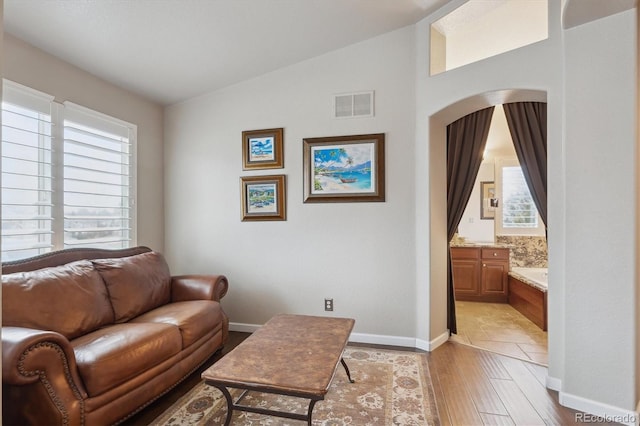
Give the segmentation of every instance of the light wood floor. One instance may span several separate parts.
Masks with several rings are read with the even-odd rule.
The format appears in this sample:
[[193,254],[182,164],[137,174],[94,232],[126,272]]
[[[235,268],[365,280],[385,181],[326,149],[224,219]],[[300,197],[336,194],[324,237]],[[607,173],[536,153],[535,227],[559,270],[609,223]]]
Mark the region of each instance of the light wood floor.
[[[576,419],[577,411],[560,406],[557,393],[547,389],[544,385],[547,367],[450,341],[430,353],[426,352],[441,424],[445,426],[514,425],[532,426],[537,425],[568,425],[581,424]],[[249,333],[230,332],[230,338],[222,352],[213,356],[194,374],[166,395],[126,422],[125,425],[148,425],[178,399],[199,382],[201,372],[248,337]],[[364,344],[352,344],[356,346],[373,346],[383,349],[404,350],[414,352],[425,352],[417,349]],[[594,425],[613,424],[609,423],[589,423]]]
[[547,365],[548,364],[547,333],[517,311],[510,304],[456,301],[457,335],[453,335],[451,339],[457,342],[468,344],[496,352]]

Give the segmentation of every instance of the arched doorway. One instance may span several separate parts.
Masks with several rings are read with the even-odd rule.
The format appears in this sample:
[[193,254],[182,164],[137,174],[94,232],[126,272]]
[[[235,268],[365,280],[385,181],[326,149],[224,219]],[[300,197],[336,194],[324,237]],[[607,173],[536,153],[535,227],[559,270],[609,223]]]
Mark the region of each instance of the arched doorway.
[[468,97],[443,108],[429,117],[428,149],[429,165],[429,217],[430,239],[429,243],[430,261],[429,277],[430,287],[430,329],[431,336],[439,336],[432,340],[436,346],[446,340],[448,336],[442,335],[442,330],[447,330],[447,256],[448,246],[447,235],[446,186],[446,126],[452,122],[472,112],[492,106],[513,102],[547,102],[547,91],[523,89],[511,89],[488,92]]

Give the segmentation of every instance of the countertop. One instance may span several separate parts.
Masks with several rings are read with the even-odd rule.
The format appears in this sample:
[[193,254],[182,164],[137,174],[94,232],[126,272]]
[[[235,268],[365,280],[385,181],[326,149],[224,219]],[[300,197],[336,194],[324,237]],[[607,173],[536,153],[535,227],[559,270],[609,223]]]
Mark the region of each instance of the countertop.
[[460,241],[456,241],[452,240],[450,244],[451,247],[471,247],[471,248],[475,247],[484,248],[482,247],[491,248],[510,248],[510,245],[502,243],[484,242]]

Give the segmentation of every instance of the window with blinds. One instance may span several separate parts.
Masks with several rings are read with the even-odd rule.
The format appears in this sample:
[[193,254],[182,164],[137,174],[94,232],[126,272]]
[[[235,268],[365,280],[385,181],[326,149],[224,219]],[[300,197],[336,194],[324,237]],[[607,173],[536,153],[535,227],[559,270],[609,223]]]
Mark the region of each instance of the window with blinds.
[[13,260],[37,255],[51,250],[53,246],[53,202],[52,198],[53,182],[52,155],[52,116],[51,107],[52,97],[36,91],[21,88],[8,82],[3,89],[2,116],[2,248],[2,260]]
[[514,159],[501,159],[497,161],[496,173],[497,177],[496,187],[499,198],[498,208],[496,216],[496,233],[506,235],[544,235],[544,225],[541,220],[518,161]]
[[131,239],[132,177],[132,157],[131,130],[126,124],[122,124],[113,119],[70,103],[65,103],[65,115],[63,136],[64,192],[64,247],[81,247],[122,248],[130,246]]
[[502,188],[503,206],[502,211],[503,227],[508,228],[536,228],[538,225],[538,215],[536,207],[529,190],[520,167],[503,167],[502,176],[503,185]]
[[135,245],[135,126],[69,102],[62,104],[54,103],[53,97],[5,80],[2,112],[2,261],[15,260],[62,248],[79,247],[123,248]]

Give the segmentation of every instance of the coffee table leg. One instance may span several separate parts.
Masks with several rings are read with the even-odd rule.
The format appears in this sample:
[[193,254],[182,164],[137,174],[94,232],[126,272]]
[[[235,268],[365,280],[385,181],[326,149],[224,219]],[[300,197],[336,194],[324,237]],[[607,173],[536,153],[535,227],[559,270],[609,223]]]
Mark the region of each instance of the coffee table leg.
[[212,385],[221,391],[225,397],[227,402],[227,416],[224,424],[225,426],[229,426],[230,425],[233,412],[233,400],[231,395],[225,386],[219,385]]
[[356,381],[351,378],[351,377],[349,369],[346,363],[342,357],[341,359],[341,363],[343,366],[345,370],[348,377],[348,379],[350,383],[354,383]]
[[312,424],[312,412],[317,401],[315,400],[310,400],[309,406],[308,407],[308,411],[307,418],[308,426],[311,426]]

